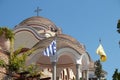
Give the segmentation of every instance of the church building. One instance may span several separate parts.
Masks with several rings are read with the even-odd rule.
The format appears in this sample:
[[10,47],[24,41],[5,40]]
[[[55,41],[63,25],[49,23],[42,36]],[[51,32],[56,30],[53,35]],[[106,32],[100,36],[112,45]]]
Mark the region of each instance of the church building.
[[[22,50],[29,50],[33,48],[36,48],[36,50],[31,54],[27,57],[26,64],[24,65],[28,66],[32,64],[37,65],[38,68],[39,66],[39,71],[43,73],[42,74],[40,77],[40,78],[44,78],[46,80],[97,80],[94,71],[95,73],[95,64],[92,60],[89,54],[86,50],[85,45],[81,43],[69,35],[62,32],[62,29],[57,26],[50,20],[46,18],[42,17],[38,15],[39,9],[38,7],[36,11],[37,12],[37,16],[33,16],[28,18],[24,20],[18,24],[13,28],[14,38],[14,49],[15,51],[21,47],[24,49]],[[4,60],[8,65],[9,59],[4,52],[4,50],[9,50],[10,43],[6,40],[4,40],[5,36],[0,36],[0,59]],[[7,76],[6,75],[2,73],[0,73],[0,79],[2,79]],[[5,73],[7,72],[6,69],[0,67],[0,72],[4,72]]]
[[[25,48],[26,49],[32,49],[30,48],[35,47],[39,48],[33,53],[35,54],[30,55],[26,62],[26,65],[35,64],[37,64],[39,67],[42,72],[43,70],[44,75],[40,77],[50,77],[51,79],[52,80],[92,80],[94,79],[91,79],[95,77],[94,72],[94,63],[91,58],[89,54],[86,50],[84,44],[81,43],[72,37],[66,34],[62,33],[62,30],[58,27],[50,20],[46,18],[39,16],[34,16],[24,20],[16,26],[15,26],[14,30],[15,36],[15,49],[19,48],[21,46]],[[50,45],[53,40],[57,41],[56,42],[56,53],[53,55],[51,55],[47,56],[43,54],[43,51]]]

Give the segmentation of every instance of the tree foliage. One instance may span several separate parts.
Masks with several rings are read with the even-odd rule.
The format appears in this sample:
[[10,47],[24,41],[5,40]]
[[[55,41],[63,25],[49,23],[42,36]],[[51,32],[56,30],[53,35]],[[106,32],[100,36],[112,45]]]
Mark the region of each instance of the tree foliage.
[[101,60],[97,60],[95,63],[95,73],[96,77],[100,80],[100,79],[102,76],[102,65],[100,61]]
[[120,72],[118,72],[118,69],[115,69],[113,76],[112,75],[113,80],[120,80]]
[[117,32],[120,33],[120,20],[118,20],[117,27]]
[[5,38],[10,40],[14,39],[14,34],[12,30],[6,27],[0,27],[0,36],[5,35]]
[[[0,59],[0,67],[2,67],[6,69],[7,71],[7,72],[3,74],[6,74],[12,78],[14,73],[16,74],[23,75],[20,73],[23,73],[28,72],[26,73],[30,75],[29,76],[34,76],[38,74],[40,75],[39,71],[35,70],[38,68],[34,66],[36,65],[31,64],[30,66],[26,66],[25,63],[26,60],[28,56],[29,55],[33,53],[33,51],[37,50],[34,48],[32,48],[26,51],[21,53],[21,52],[23,48],[20,48],[14,51],[13,47],[14,48],[13,44],[14,46],[14,35],[13,31],[9,29],[6,27],[0,27],[0,38],[2,35],[3,38],[11,40],[10,41],[10,50],[6,53],[9,53],[5,55],[8,56],[9,60],[9,63],[6,63],[4,60]],[[24,76],[27,77],[28,77],[28,76]]]

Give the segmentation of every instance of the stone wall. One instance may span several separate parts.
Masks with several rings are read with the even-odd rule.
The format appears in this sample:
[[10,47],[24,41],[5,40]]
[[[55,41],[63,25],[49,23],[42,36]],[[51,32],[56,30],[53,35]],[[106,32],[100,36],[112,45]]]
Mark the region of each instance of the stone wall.
[[[0,50],[0,59],[3,60],[8,64],[8,57],[5,53],[4,55],[4,52]],[[1,79],[5,80],[3,79],[6,75],[5,76],[6,70],[6,69],[2,67],[0,67],[0,80],[3,80]]]

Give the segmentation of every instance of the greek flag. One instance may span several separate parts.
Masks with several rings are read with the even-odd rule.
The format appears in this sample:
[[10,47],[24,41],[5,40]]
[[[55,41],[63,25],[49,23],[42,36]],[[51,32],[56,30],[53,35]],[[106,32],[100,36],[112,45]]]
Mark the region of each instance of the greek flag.
[[51,56],[56,54],[56,40],[53,40],[48,47],[44,50],[43,54],[46,56]]

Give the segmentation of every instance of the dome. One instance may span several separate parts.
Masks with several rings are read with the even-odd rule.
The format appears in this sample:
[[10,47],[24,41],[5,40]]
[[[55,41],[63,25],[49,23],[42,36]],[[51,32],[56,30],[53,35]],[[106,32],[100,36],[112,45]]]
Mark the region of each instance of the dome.
[[22,21],[19,25],[20,26],[28,26],[32,27],[41,28],[41,27],[49,30],[53,30],[53,31],[57,30],[57,28],[55,24],[53,22],[46,18],[44,18],[40,16],[34,16],[29,18],[28,18]]

